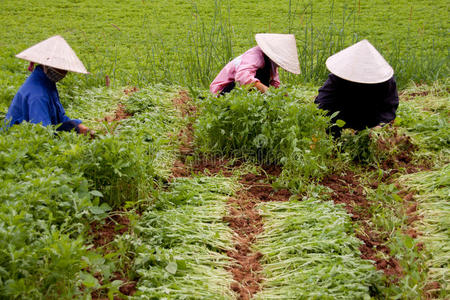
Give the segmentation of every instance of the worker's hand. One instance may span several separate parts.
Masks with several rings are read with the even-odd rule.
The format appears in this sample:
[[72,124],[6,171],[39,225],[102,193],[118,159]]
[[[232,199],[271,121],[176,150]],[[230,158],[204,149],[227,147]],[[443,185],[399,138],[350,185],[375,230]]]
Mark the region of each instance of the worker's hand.
[[79,124],[77,128],[78,129],[78,133],[81,134],[85,135],[90,134],[90,130],[91,131],[89,128],[82,124]]
[[89,130],[90,139],[92,139],[96,138],[96,132],[93,130]]
[[268,89],[268,87],[260,82],[259,81],[255,83],[255,87],[262,93],[265,93]]

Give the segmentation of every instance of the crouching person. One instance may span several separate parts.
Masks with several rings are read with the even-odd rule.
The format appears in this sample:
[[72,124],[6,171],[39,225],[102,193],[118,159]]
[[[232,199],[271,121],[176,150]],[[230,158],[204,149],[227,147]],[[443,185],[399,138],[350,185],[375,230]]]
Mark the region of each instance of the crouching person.
[[237,82],[241,85],[249,85],[253,84],[260,92],[264,93],[268,90],[269,86],[279,87],[280,83],[279,79],[278,66],[293,74],[299,74],[300,71],[295,36],[290,34],[275,34],[265,33],[255,35],[257,46],[250,49],[230,62],[223,68],[210,85],[210,91],[214,94],[224,95],[234,89]]
[[[78,58],[66,41],[60,36],[54,36],[31,47],[15,56],[31,62],[29,69],[32,73],[20,88],[13,99],[6,116],[8,127],[25,121],[37,124],[40,123],[44,126],[53,125],[60,125],[56,130],[63,131],[69,131],[74,130],[78,133],[83,134],[94,134],[79,120],[75,119],[71,119],[66,115],[58,94],[56,83],[65,77],[68,71],[73,72],[88,74],[83,64]],[[38,64],[34,69],[34,64]]]
[[[396,82],[393,76],[394,72],[392,68],[375,48],[367,40],[363,40],[335,54],[327,59],[326,66],[331,73],[325,83],[320,89],[315,101],[319,108],[328,111],[328,115],[339,112],[332,120],[333,124],[339,119],[345,121],[344,128],[351,128],[358,131],[367,128],[371,128],[388,123],[395,119],[399,102]],[[342,128],[333,125],[330,130],[334,137],[340,137]]]

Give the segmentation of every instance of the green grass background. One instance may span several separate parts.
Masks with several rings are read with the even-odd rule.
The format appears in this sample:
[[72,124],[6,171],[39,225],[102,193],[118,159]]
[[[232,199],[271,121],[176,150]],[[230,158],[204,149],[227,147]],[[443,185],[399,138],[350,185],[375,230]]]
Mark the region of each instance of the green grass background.
[[[17,53],[38,42],[56,34],[62,35],[74,49],[93,75],[71,75],[59,85],[68,86],[69,92],[75,86],[82,88],[104,85],[104,79],[107,74],[114,84],[127,84],[141,86],[155,82],[178,83],[186,85],[206,87],[229,58],[239,54],[255,44],[253,35],[259,32],[296,33],[303,72],[299,78],[281,74],[290,83],[309,81],[319,85],[327,74],[322,61],[332,53],[363,38],[368,38],[392,63],[402,81],[444,78],[448,76],[449,30],[449,2],[445,0],[428,1],[384,0],[347,0],[339,1],[317,0],[251,1],[178,0],[160,1],[138,0],[105,1],[71,0],[56,1],[44,0],[1,0],[0,5],[0,110],[4,111],[17,89],[28,75],[26,69],[27,63],[14,57]],[[215,55],[224,51],[222,43],[211,42],[213,23],[219,39],[228,34],[231,39],[232,54]],[[197,63],[200,69],[208,69],[201,79],[195,78],[187,68]],[[323,57],[315,61],[313,57],[321,53]],[[207,59],[211,60],[209,64],[203,63]],[[207,47],[216,48],[208,52]],[[308,57],[301,57],[309,51]],[[217,18],[218,6],[221,11]],[[199,33],[203,25],[204,31]]]

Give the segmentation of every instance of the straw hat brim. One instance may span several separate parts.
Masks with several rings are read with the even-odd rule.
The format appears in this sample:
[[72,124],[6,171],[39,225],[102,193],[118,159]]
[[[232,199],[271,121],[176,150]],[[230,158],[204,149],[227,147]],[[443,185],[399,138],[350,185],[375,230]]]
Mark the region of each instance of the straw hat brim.
[[326,65],[329,71],[339,77],[346,80],[358,83],[373,84],[384,82],[390,79],[395,74],[393,69],[376,49],[375,47],[366,40],[363,40],[329,57],[326,62]]
[[85,74],[89,74],[83,64],[69,45],[61,36],[57,35],[41,42],[27,49],[16,55],[17,58],[23,59],[32,62],[67,71]]
[[300,74],[300,68],[299,64],[297,48],[296,43],[295,36],[291,34],[276,34],[263,33],[255,35],[255,39],[258,45],[265,54],[274,62],[279,66],[285,70],[294,74]]

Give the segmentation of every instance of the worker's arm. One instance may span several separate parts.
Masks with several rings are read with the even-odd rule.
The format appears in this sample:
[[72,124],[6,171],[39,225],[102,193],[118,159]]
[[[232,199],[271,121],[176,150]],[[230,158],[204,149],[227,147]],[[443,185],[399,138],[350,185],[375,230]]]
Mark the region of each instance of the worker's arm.
[[381,102],[378,108],[379,112],[378,118],[380,123],[388,123],[393,120],[394,120],[396,116],[396,112],[399,105],[399,101],[396,83],[394,78],[391,78],[387,83],[387,91],[385,97]]
[[255,86],[261,93],[265,93],[268,89],[268,87],[260,82],[261,81],[257,81],[255,84]]

